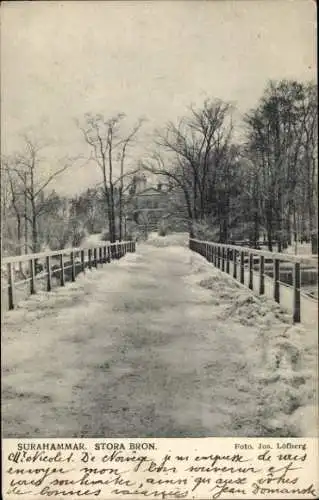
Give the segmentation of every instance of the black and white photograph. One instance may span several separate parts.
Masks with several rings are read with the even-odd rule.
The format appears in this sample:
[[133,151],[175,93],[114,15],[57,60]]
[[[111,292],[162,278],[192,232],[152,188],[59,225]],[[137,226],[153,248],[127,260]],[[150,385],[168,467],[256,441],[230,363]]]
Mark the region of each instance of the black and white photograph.
[[39,1],[4,1],[1,6],[1,293],[2,355],[2,437],[27,439],[115,438],[314,438],[318,433],[318,106],[315,2],[311,0],[137,1]]

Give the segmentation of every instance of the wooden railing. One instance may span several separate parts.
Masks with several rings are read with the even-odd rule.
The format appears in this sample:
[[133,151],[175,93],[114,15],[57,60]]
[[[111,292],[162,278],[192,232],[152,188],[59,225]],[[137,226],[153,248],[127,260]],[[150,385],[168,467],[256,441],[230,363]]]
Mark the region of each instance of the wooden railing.
[[[281,304],[293,313],[293,321],[297,323],[301,321],[301,305],[304,303],[303,317],[308,320],[307,315],[310,310],[312,315],[316,315],[317,299],[308,295],[305,290],[302,290],[302,272],[306,269],[312,269],[316,273],[316,282],[318,278],[318,262],[316,258],[312,257],[291,255],[260,250],[232,245],[223,244],[193,239],[189,239],[189,248],[203,256],[221,270],[238,280],[243,285],[256,292],[260,295],[266,294],[273,297],[276,302]],[[281,269],[285,266],[290,268],[293,276],[292,284],[285,283],[280,279],[281,273]],[[312,303],[310,309],[303,298]]]
[[[29,254],[18,256],[3,258],[1,261],[1,281],[2,295],[7,303],[7,309],[13,310],[19,300],[17,291],[20,290],[20,299],[26,296],[35,294],[38,288],[50,292],[54,286],[64,286],[67,281],[75,281],[77,275],[87,269],[92,269],[116,259],[120,259],[128,252],[135,252],[136,246],[135,241],[126,241],[122,242],[109,243],[103,242],[89,246],[63,249],[56,251]],[[7,289],[7,293],[2,293]]]

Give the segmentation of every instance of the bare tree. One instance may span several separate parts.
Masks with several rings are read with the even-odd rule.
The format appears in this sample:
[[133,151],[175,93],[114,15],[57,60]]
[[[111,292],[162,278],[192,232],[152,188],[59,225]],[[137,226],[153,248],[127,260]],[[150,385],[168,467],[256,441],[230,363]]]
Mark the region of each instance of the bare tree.
[[194,237],[193,222],[197,219],[193,210],[194,207],[192,197],[192,190],[193,192],[192,184],[189,178],[187,167],[184,167],[184,162],[179,162],[178,166],[175,164],[165,161],[159,152],[154,152],[149,158],[141,162],[141,168],[147,172],[157,175],[160,179],[164,179],[163,182],[168,184],[170,190],[174,190],[183,194],[185,204],[187,212],[187,216],[188,229],[191,236]]
[[318,253],[318,207],[317,203],[318,197],[318,101],[317,88],[314,84],[310,84],[305,87],[302,100],[301,111],[303,117],[302,121],[303,125],[302,146],[302,177],[305,182],[305,196],[307,203],[308,211],[309,231],[312,243],[312,249],[313,253]]
[[269,83],[257,107],[245,116],[245,122],[248,127],[248,155],[257,173],[264,219],[268,237],[268,246],[271,251],[274,238],[278,243],[279,250],[291,241],[292,226],[296,242],[298,231],[298,219],[302,218],[303,226],[302,231],[308,234],[312,232],[315,218],[315,190],[317,170],[316,156],[317,144],[317,99],[315,87],[292,81],[283,81]]
[[[134,144],[136,136],[144,120],[140,119],[129,134],[124,137],[121,133],[121,126],[125,116],[123,112],[111,118],[106,120],[101,114],[94,115],[88,114],[85,116],[84,125],[80,127],[86,142],[91,147],[91,157],[99,167],[102,175],[102,186],[108,214],[109,233],[111,242],[115,242],[118,234],[120,241],[123,235],[123,198],[127,185],[126,180],[130,178],[134,171],[125,172],[125,164],[129,147]],[[118,232],[116,226],[116,215],[118,215]],[[115,213],[118,207],[118,214]]]
[[169,122],[163,132],[158,132],[155,140],[157,149],[144,163],[144,168],[150,172],[169,179],[170,183],[183,192],[188,214],[190,234],[193,234],[193,221],[203,221],[212,215],[215,209],[219,221],[220,229],[220,239],[225,240],[228,236],[228,232],[231,188],[228,182],[231,180],[237,154],[232,139],[233,126],[232,121],[232,105],[219,100],[206,100],[201,108],[190,107],[188,116],[180,120],[177,126]]
[[26,249],[28,244],[27,240],[28,238],[27,224],[31,225],[31,246],[32,252],[37,252],[40,250],[39,245],[38,222],[41,215],[48,208],[43,201],[44,191],[55,178],[73,165],[75,159],[63,159],[63,166],[56,169],[43,179],[41,173],[41,163],[43,159],[40,154],[44,147],[29,138],[25,135],[25,152],[14,155],[10,169],[15,173],[19,180],[24,199],[24,211],[23,216],[25,220],[25,243]]
[[5,224],[7,225],[6,229],[10,231],[9,227],[9,221],[10,213],[12,213],[14,217],[15,223],[14,225],[16,230],[11,236],[10,241],[10,246],[14,245],[14,253],[20,255],[22,254],[23,240],[23,225],[24,221],[23,219],[24,215],[23,202],[23,193],[21,189],[21,184],[12,167],[12,163],[10,157],[2,158],[2,180],[1,184],[2,192],[2,236],[6,238],[6,242],[8,245],[8,234],[5,235],[3,230]]

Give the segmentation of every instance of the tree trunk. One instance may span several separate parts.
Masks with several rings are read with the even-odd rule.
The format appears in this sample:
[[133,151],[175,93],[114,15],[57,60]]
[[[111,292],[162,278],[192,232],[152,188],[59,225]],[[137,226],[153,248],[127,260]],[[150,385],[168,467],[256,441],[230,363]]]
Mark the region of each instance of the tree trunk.
[[273,250],[272,244],[273,240],[273,234],[272,225],[271,221],[268,221],[267,226],[267,238],[268,250],[271,251]]
[[[24,241],[25,247],[24,245],[25,250],[25,254],[29,253],[28,242],[28,207],[28,203],[27,192],[25,188],[24,193]],[[27,175],[25,172],[24,177],[24,186],[27,186]]]
[[273,213],[271,205],[271,200],[267,200],[266,213],[266,224],[267,236],[268,250],[272,252],[273,230]]
[[257,248],[259,239],[259,218],[257,210],[255,210],[254,216],[254,220],[253,239],[253,244],[254,248]]
[[291,204],[289,205],[288,214],[286,220],[286,225],[285,229],[286,233],[286,243],[287,247],[290,245],[292,245],[292,237],[291,218],[291,212],[292,214]]
[[189,234],[190,238],[194,238],[195,236],[193,226],[193,222],[189,219],[188,218],[188,222]]
[[[21,217],[17,215],[17,232],[18,248],[17,255],[21,255],[22,253],[22,232]],[[19,270],[22,276],[23,278],[24,276],[22,262],[19,262]]]
[[28,242],[28,223],[27,216],[25,213],[24,218],[24,246],[25,254],[27,254],[29,253]]
[[121,196],[120,194],[119,211],[119,241],[122,241],[123,234],[122,236],[123,230],[123,224],[122,203]]
[[36,216],[33,215],[32,218],[32,249],[33,253],[37,253],[38,251],[38,240],[37,225],[37,221]]
[[317,255],[318,253],[318,234],[319,233],[313,232],[311,236],[311,252],[313,255]]
[[188,221],[189,233],[192,239],[193,238],[194,238],[193,219],[193,215],[190,198],[189,193],[186,187],[183,187],[183,192],[186,204],[187,211],[188,217]]

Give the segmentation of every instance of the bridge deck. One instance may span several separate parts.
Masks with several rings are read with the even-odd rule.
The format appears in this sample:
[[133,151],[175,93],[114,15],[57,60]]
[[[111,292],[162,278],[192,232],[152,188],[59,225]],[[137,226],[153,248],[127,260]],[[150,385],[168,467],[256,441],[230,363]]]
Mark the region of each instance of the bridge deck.
[[[224,277],[201,257],[184,248],[173,246],[161,248],[141,244],[136,253],[79,277],[77,282],[55,290],[50,294],[43,293],[32,297],[18,309],[3,316],[3,429],[5,437],[66,437],[235,436],[275,435],[269,416],[280,410],[277,394],[283,382],[280,378],[270,383],[274,370],[275,349],[289,354],[290,350],[276,345],[287,341],[288,318],[283,314],[274,315],[266,299],[261,303],[251,302],[251,295]],[[316,346],[316,338],[305,337],[306,333],[301,326],[291,328],[295,350]],[[306,360],[307,366],[292,366],[299,376],[309,377],[309,363],[316,361],[315,347]],[[285,419],[281,427],[276,420],[279,435],[288,423]],[[292,416],[294,408],[288,407],[286,416]],[[305,397],[305,391],[301,388],[299,398]],[[300,405],[310,403],[300,398]],[[245,318],[241,312],[245,308]]]

